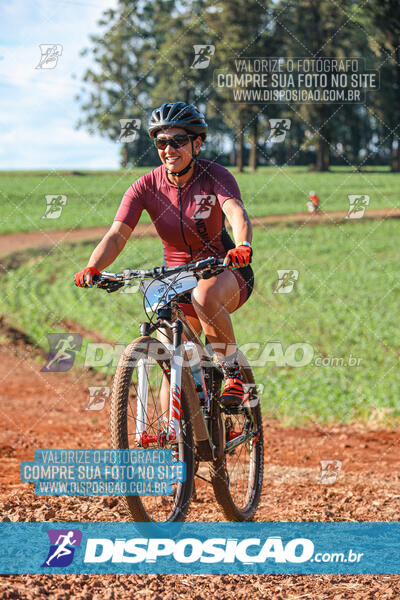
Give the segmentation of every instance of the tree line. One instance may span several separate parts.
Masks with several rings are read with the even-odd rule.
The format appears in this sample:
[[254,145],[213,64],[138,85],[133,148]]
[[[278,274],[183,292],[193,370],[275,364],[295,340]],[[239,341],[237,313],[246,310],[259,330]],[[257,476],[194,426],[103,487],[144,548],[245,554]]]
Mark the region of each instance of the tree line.
[[[235,165],[240,172],[246,164],[252,171],[265,164],[309,165],[313,169],[326,172],[332,164],[350,165],[357,170],[365,165],[389,165],[393,171],[400,171],[400,3],[396,0],[370,0],[367,4],[351,0],[297,0],[293,3],[288,0],[119,0],[116,8],[105,10],[100,21],[101,34],[90,36],[90,45],[82,51],[82,55],[91,55],[93,66],[84,73],[81,92],[77,97],[83,114],[78,126],[116,141],[121,137],[120,119],[138,119],[141,123],[133,142],[121,142],[121,166],[158,164],[156,151],[149,142],[146,126],[152,109],[164,102],[181,100],[196,104],[206,115],[210,131],[205,148],[205,156],[221,163]],[[216,86],[216,74],[225,72],[234,59],[245,59],[251,57],[306,57],[314,59],[343,59],[350,57],[363,61],[367,68],[379,72],[379,89],[366,93],[366,99],[358,103],[272,102],[255,103],[232,101],[232,90]],[[283,143],[272,143],[271,138],[271,119],[290,119],[290,127]],[[197,68],[195,62],[203,59],[193,51],[196,46],[208,47],[208,68]]]

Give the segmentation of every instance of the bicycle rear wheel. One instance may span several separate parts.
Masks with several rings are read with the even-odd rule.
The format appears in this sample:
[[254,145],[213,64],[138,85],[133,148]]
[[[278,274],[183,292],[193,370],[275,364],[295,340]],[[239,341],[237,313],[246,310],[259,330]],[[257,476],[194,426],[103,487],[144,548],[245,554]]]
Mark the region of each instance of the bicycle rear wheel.
[[[245,409],[237,413],[227,414],[221,410],[219,419],[223,430],[224,450],[224,457],[215,459],[210,465],[210,474],[215,496],[223,511],[226,518],[232,521],[248,521],[253,518],[259,503],[263,479],[263,436],[261,410],[251,369],[242,354],[240,363],[245,365],[241,370],[245,382],[250,390],[248,399],[245,405]],[[235,438],[239,442],[241,434],[246,440],[234,447]]]
[[137,448],[142,447],[143,432],[151,436],[156,436],[157,440],[146,446],[151,449],[166,447],[174,450],[179,461],[184,461],[186,466],[186,481],[173,484],[173,491],[172,495],[148,496],[125,496],[124,499],[133,519],[139,522],[160,522],[183,521],[189,506],[193,485],[193,436],[184,380],[187,375],[183,369],[182,376],[181,404],[182,414],[177,444],[163,444],[160,434],[167,427],[163,417],[168,417],[167,413],[162,413],[159,395],[164,373],[169,382],[170,362],[170,352],[161,342],[153,338],[147,336],[138,338],[129,344],[121,356],[114,379],[111,400],[111,437],[112,447],[118,449]]

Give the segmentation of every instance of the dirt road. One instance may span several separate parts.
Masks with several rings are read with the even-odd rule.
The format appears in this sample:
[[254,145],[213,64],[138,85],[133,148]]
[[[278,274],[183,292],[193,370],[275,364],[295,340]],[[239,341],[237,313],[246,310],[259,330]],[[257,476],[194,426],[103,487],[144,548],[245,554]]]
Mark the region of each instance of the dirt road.
[[[108,447],[108,405],[101,412],[85,411],[88,401],[88,385],[101,385],[101,376],[86,372],[40,373],[45,358],[2,324],[0,332],[0,403],[3,426],[0,436],[0,451],[2,462],[0,477],[0,497],[1,521],[127,521],[130,517],[117,498],[77,498],[39,497],[34,495],[33,484],[21,483],[19,477],[20,460],[34,460],[34,448],[69,447]],[[400,516],[400,432],[352,426],[285,428],[275,421],[264,422],[265,444],[265,482],[257,521],[398,521]],[[311,599],[394,599],[400,597],[400,576],[134,576],[38,576],[4,576],[0,581],[1,598],[102,599],[130,598],[174,600],[178,598],[203,599],[261,598],[288,600]],[[198,487],[198,501],[192,504],[187,521],[220,521],[222,515],[215,503],[211,487],[202,481]],[[336,484],[327,486],[318,483],[320,459],[340,459],[343,464]]]
[[[44,232],[15,233],[0,235],[0,255],[33,247],[48,248],[63,242],[73,242],[89,240],[99,240],[107,231],[108,227],[97,227],[85,229],[57,230]],[[347,212],[338,211],[336,212],[328,212],[315,215],[307,213],[300,213],[285,215],[276,215],[252,218],[253,226],[272,225],[299,225],[336,224],[346,221]],[[400,209],[382,209],[368,210],[362,219],[377,220],[391,218],[400,218]],[[153,225],[139,224],[135,229],[134,238],[146,236],[156,237],[158,235]]]

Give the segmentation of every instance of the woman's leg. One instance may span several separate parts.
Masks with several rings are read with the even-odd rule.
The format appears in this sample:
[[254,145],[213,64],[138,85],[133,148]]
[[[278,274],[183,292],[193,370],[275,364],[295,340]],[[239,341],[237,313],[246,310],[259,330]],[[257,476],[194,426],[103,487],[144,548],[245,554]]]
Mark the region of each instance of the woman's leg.
[[[222,361],[228,357],[235,357],[237,348],[230,314],[236,310],[240,303],[240,290],[238,281],[232,271],[226,270],[211,279],[199,280],[197,287],[193,290],[192,297],[193,304],[199,319],[187,314],[186,317],[199,335],[203,329],[205,335],[212,346],[218,360]],[[160,395],[161,411],[167,415],[169,400],[169,385],[167,377],[163,376]],[[168,342],[166,335],[158,329],[157,338],[164,343]]]
[[219,363],[222,368],[224,376],[224,386],[220,399],[221,404],[226,408],[240,405],[243,401],[244,393],[243,379],[238,361],[237,347],[231,320],[230,313],[235,311],[241,305],[241,298],[239,281],[232,271],[227,270],[215,277],[207,280],[200,280],[198,285],[192,293],[193,303],[205,334],[212,346]]
[[240,302],[240,290],[238,281],[233,273],[228,270],[226,270],[215,277],[199,281],[198,286],[193,290],[192,297],[193,304],[206,337],[213,347],[214,351],[219,359],[232,354],[236,351],[236,343],[230,313],[234,312],[238,307]]

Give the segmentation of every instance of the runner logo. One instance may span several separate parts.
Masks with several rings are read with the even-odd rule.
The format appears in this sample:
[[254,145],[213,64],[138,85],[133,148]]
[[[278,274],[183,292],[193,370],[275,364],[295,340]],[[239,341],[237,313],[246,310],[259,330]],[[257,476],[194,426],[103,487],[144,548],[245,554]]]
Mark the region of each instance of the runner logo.
[[62,44],[40,44],[39,46],[41,53],[41,57],[39,63],[36,67],[36,69],[54,69],[57,65],[58,60],[59,56],[61,56],[63,48]]
[[193,48],[195,55],[191,68],[200,69],[204,69],[208,67],[210,63],[210,58],[214,55],[215,51],[215,45],[193,45]]
[[267,140],[272,143],[279,143],[284,141],[287,133],[290,129],[291,125],[291,119],[269,119],[269,122],[271,130],[270,134]]
[[194,196],[196,203],[196,209],[193,215],[193,219],[205,219],[209,217],[211,213],[212,208],[216,202],[216,195],[196,195]]
[[342,465],[342,461],[338,460],[320,460],[321,470],[317,484],[332,485],[337,481],[338,475],[341,469]]
[[121,131],[119,138],[119,142],[129,143],[134,141],[136,139],[141,123],[140,119],[119,119]]
[[370,198],[369,195],[348,195],[349,203],[349,209],[346,218],[351,219],[358,219],[363,217],[365,212],[366,207],[369,205]]
[[108,398],[110,394],[110,387],[106,386],[91,386],[87,389],[89,389],[89,400],[88,404],[84,410],[88,410],[99,411],[103,409]]
[[44,567],[66,567],[71,564],[74,556],[75,548],[80,546],[82,538],[82,532],[78,529],[51,529],[46,531],[48,533],[50,544],[48,555],[45,561],[41,566]]
[[289,293],[293,290],[295,283],[298,279],[300,273],[296,270],[277,270],[278,278],[275,282],[273,286],[273,293]]
[[67,196],[63,195],[45,195],[46,203],[46,209],[42,219],[56,219],[60,217],[63,209],[67,202]]
[[55,334],[47,334],[50,347],[48,360],[41,371],[54,372],[64,372],[70,369],[74,362],[75,356],[75,352],[80,350],[82,342],[82,338],[79,334],[57,333]]

